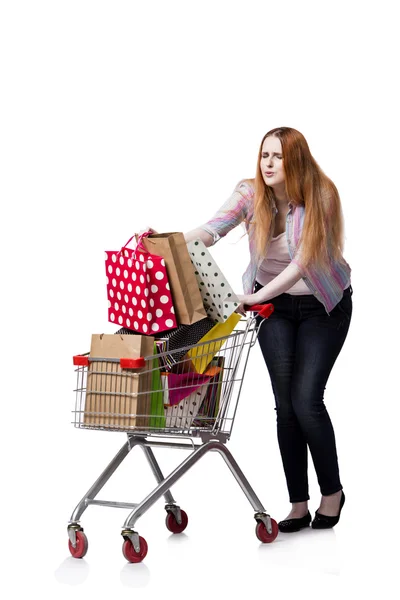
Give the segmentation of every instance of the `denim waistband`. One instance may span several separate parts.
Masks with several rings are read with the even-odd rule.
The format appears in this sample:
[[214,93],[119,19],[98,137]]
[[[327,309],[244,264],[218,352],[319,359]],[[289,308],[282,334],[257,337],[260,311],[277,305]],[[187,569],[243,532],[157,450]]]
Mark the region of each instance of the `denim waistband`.
[[[304,298],[306,299],[312,297],[316,297],[312,294],[302,294],[304,295],[296,294],[289,294],[285,292],[281,294],[278,296],[297,298],[299,299]],[[347,288],[343,290],[343,296],[348,296],[348,295],[352,296],[353,292],[353,287],[352,289],[351,283]],[[255,281],[254,288],[255,292],[262,288],[263,286],[257,281]]]

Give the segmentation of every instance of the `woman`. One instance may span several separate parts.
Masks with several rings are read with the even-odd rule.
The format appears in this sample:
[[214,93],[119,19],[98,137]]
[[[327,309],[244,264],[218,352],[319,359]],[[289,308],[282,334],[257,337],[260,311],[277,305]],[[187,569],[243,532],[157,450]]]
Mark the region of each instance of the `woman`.
[[275,309],[270,318],[264,321],[259,333],[259,342],[269,373],[276,404],[278,440],[292,509],[285,520],[279,523],[280,532],[293,532],[309,526],[311,517],[308,507],[307,449],[310,449],[322,496],[312,524],[315,529],[331,528],[338,523],[345,498],[340,481],[334,431],[323,400],[324,391],[329,375],[348,333],[352,312],[350,276],[351,269],[343,257],[343,220],[339,195],[335,185],[322,171],[312,156],[304,136],[295,129],[282,127],[269,131],[261,141],[255,179],[241,181],[225,204],[209,222],[185,235],[187,242],[200,237],[210,247],[243,221],[248,232],[251,261],[243,277],[244,295],[240,296],[239,312],[244,313],[244,307],[272,301]]

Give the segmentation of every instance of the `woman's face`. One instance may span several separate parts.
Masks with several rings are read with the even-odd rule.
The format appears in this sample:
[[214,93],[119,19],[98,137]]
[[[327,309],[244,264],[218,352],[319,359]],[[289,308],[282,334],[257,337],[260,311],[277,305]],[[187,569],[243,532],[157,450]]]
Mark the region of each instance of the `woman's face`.
[[282,155],[282,148],[280,140],[275,136],[269,136],[263,141],[260,165],[262,176],[266,185],[273,188],[282,184],[285,180]]

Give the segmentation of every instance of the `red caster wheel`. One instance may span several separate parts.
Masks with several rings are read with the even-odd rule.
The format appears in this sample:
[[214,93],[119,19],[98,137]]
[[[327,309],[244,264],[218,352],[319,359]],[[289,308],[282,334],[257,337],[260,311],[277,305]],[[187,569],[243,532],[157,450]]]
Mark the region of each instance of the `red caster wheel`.
[[166,526],[168,530],[175,534],[182,533],[186,528],[188,524],[188,517],[185,511],[181,510],[181,524],[178,524],[174,514],[172,512],[168,512],[166,519]]
[[144,559],[147,554],[148,550],[148,546],[146,541],[143,537],[139,536],[140,551],[137,553],[130,539],[124,541],[122,551],[124,556],[126,560],[132,563],[139,563]]
[[269,543],[273,542],[276,538],[278,534],[279,530],[277,522],[273,519],[271,519],[272,533],[268,533],[265,524],[261,521],[257,523],[256,530],[256,535],[259,540],[264,543]]
[[69,539],[69,550],[71,554],[74,558],[82,558],[86,555],[88,548],[88,541],[86,536],[84,532],[77,530],[76,533],[76,544],[75,549]]

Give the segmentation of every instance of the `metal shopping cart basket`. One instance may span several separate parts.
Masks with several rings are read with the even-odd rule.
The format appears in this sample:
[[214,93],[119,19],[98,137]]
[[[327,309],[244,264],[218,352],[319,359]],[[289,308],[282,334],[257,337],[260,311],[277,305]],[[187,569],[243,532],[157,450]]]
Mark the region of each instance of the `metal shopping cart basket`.
[[[230,438],[250,351],[256,341],[261,324],[256,315],[266,318],[273,312],[273,306],[268,304],[250,307],[254,314],[246,320],[242,319],[230,335],[194,345],[172,350],[168,347],[168,340],[163,341],[156,354],[135,359],[110,359],[80,355],[74,357],[77,375],[76,400],[73,425],[78,428],[125,432],[128,439],[107,467],[86,493],[73,512],[68,527],[69,549],[73,557],[82,558],[88,550],[88,541],[80,522],[81,516],[90,504],[131,509],[122,529],[124,557],[132,563],[142,562],[147,553],[147,542],[135,529],[136,522],[163,494],[165,499],[166,528],[173,533],[183,533],[188,523],[187,513],[176,503],[170,488],[203,456],[211,450],[220,453],[255,511],[256,535],[262,543],[272,542],[278,534],[278,525],[266,511],[227,447],[226,442]],[[158,484],[149,495],[137,504],[96,499],[97,495],[132,449],[137,446],[143,451]],[[152,447],[184,449],[190,451],[190,455],[165,478],[153,452]],[[137,406],[148,407],[145,414],[137,414]]]

